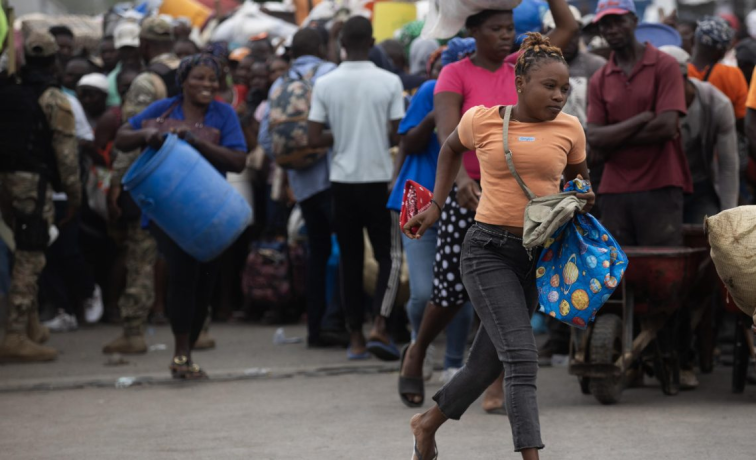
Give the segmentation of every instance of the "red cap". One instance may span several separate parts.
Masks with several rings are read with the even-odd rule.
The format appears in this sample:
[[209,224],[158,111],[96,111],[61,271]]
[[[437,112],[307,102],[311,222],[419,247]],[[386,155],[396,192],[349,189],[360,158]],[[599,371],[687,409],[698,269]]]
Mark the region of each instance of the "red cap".
[[611,15],[623,15],[631,13],[631,11],[619,8],[610,8],[612,9],[607,9],[600,12],[600,13],[596,14],[592,21],[594,24],[599,22],[603,17]]

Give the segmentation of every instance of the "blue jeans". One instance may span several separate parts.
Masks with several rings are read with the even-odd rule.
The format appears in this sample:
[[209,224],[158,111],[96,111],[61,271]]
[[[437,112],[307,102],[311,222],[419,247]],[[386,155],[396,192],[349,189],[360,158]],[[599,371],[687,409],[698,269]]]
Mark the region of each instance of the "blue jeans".
[[533,251],[531,258],[523,247],[521,239],[497,227],[476,223],[467,233],[462,250],[461,269],[464,285],[482,322],[465,366],[433,397],[442,413],[451,419],[458,420],[468,408],[504,370],[506,404],[516,451],[531,448],[542,448],[536,390],[536,378],[538,367],[538,353],[530,321],[537,302],[537,290],[535,282],[535,267],[540,253]]
[[[426,231],[421,240],[413,240],[402,235],[410,276],[410,298],[406,307],[408,315],[412,328],[412,339],[415,340],[427,305],[431,297],[433,289],[433,268],[436,252],[438,229],[434,226]],[[468,334],[473,318],[472,304],[467,302],[447,327],[446,331],[447,335],[446,351],[444,363],[444,369],[453,368],[461,368],[464,362],[464,355]]]

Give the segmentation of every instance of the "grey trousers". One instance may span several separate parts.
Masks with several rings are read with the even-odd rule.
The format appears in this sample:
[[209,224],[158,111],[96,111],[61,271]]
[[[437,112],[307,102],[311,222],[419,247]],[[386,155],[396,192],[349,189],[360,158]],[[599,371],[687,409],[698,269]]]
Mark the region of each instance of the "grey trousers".
[[536,391],[536,378],[538,367],[538,353],[530,321],[537,302],[537,290],[535,282],[535,266],[539,256],[538,251],[533,251],[531,259],[522,245],[522,240],[497,227],[477,223],[468,231],[464,243],[461,264],[463,282],[481,322],[466,365],[433,397],[442,413],[450,419],[458,420],[468,408],[504,370],[505,380],[506,404],[516,452],[530,448],[542,449]]
[[[682,188],[672,187],[667,187],[650,191],[615,194],[601,194],[601,207],[602,217],[601,222],[621,246],[683,246],[683,236],[682,232],[684,195]],[[702,219],[697,223],[703,223]]]

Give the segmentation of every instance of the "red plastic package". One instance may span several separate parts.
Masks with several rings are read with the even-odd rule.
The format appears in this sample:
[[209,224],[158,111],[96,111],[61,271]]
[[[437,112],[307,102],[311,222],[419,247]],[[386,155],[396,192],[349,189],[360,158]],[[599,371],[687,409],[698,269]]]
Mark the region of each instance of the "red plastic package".
[[[424,211],[430,207],[433,196],[431,191],[419,184],[411,180],[407,180],[404,187],[403,201],[400,216],[400,226],[403,229],[407,222],[419,213]],[[420,227],[414,227],[411,229],[413,234],[417,232]]]

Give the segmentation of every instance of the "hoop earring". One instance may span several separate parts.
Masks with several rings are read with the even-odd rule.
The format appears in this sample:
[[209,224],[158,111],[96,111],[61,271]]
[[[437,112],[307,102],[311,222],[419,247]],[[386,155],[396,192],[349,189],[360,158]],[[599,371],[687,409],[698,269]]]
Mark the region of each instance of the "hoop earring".
[[518,93],[522,93],[522,90],[520,89],[517,90]]

